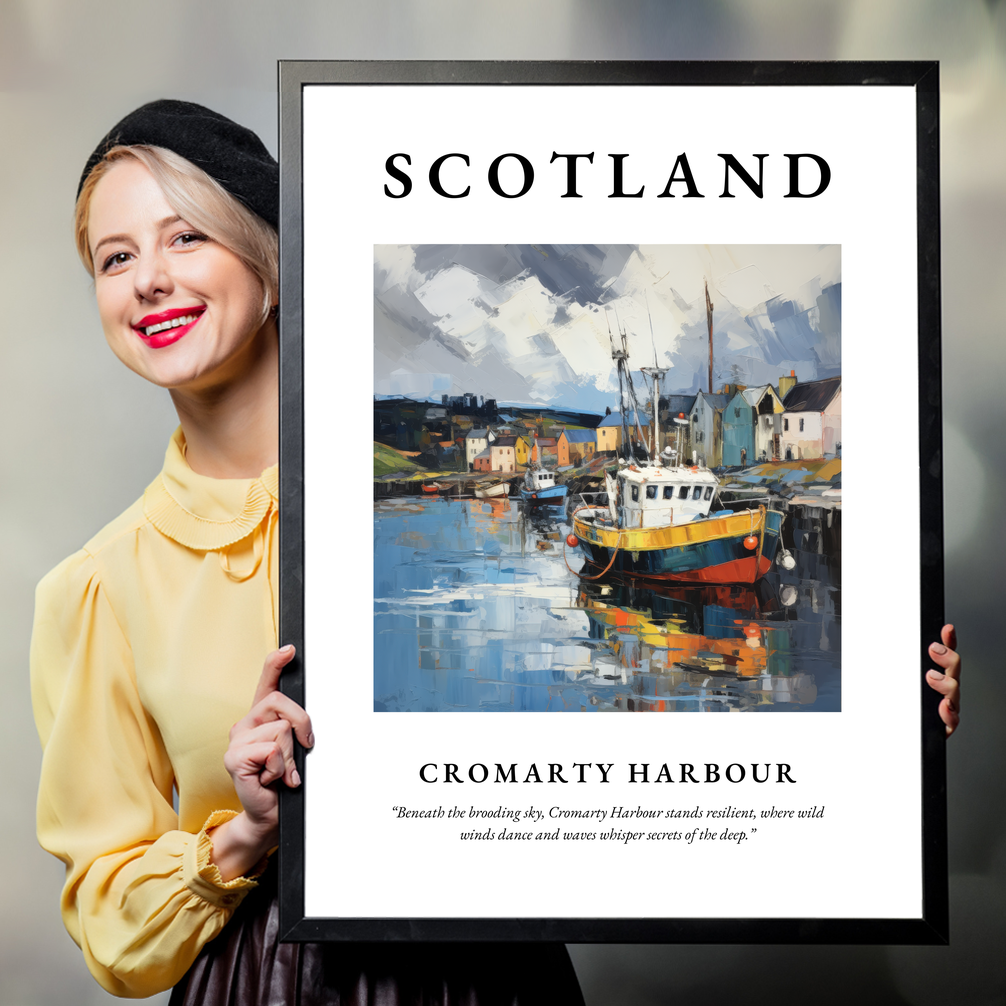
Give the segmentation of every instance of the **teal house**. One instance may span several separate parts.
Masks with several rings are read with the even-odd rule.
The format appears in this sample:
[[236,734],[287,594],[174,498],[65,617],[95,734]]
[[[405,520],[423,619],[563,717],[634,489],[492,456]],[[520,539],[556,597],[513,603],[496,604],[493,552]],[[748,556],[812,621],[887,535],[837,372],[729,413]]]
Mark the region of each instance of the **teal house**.
[[783,404],[770,384],[757,387],[738,390],[723,409],[722,418],[722,434],[723,438],[722,461],[723,466],[742,466],[779,458],[779,452]]

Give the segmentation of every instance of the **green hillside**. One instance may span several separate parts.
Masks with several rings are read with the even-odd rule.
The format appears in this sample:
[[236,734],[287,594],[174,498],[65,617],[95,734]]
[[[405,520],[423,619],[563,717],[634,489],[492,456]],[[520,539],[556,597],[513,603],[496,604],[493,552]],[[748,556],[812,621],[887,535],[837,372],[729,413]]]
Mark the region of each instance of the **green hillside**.
[[375,441],[374,446],[374,477],[377,478],[396,473],[404,473],[413,474],[424,470],[423,469],[393,449]]

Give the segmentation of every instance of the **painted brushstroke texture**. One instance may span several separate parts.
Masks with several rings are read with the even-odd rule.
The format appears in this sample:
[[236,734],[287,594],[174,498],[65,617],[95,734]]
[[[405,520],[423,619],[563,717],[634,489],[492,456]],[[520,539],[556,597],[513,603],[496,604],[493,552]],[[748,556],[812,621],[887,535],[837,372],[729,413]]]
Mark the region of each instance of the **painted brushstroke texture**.
[[[841,259],[837,246],[566,246],[530,245],[375,247],[374,572],[374,709],[381,712],[466,711],[796,712],[841,711]],[[708,562],[674,578],[642,562],[630,543],[617,567],[591,565],[573,516],[593,492],[606,496],[605,470],[613,477],[620,396],[609,330],[624,330],[639,398],[630,424],[647,423],[650,390],[638,369],[656,363],[668,369],[661,385],[661,445],[677,434],[671,416],[690,412],[678,446],[699,470],[710,464],[719,504],[744,516],[768,505],[778,534],[755,581],[719,569],[745,558],[754,535],[722,545],[731,563]],[[693,407],[696,392],[708,389],[709,333],[706,286],[713,302],[714,393]],[[540,462],[562,496],[526,488],[524,470]],[[793,412],[784,414],[783,400],[793,389]]]
[[[397,499],[375,505],[375,625],[374,709],[380,711],[676,711],[681,712],[838,710],[840,706],[839,590],[837,569],[820,554],[819,530],[804,520],[793,534],[797,568],[756,589],[728,588],[716,591],[673,586],[665,590],[584,584],[568,573],[561,542],[569,527],[558,517],[525,518],[516,504],[468,501]],[[783,605],[776,598],[788,587],[791,592]]]
[[706,389],[708,354],[704,281],[708,279],[715,308],[714,383],[767,384],[794,368],[804,382],[840,374],[841,281],[838,246],[740,247],[516,244],[488,246],[375,246],[375,394],[427,398],[468,391],[498,400],[602,411],[617,388],[608,337],[609,325],[625,327],[635,367],[656,363],[673,368],[667,388],[684,393]]

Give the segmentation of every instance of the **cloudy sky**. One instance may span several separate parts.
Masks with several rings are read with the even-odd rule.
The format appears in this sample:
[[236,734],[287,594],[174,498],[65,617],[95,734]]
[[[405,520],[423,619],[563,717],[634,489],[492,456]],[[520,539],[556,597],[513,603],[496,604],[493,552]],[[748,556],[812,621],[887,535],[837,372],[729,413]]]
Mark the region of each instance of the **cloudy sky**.
[[470,391],[505,402],[532,403],[597,411],[617,406],[617,378],[611,359],[610,330],[626,329],[632,369],[655,365],[671,368],[663,383],[666,391],[695,392],[708,386],[708,344],[704,284],[707,280],[714,307],[714,383],[774,384],[792,369],[802,381],[831,376],[841,372],[841,262],[839,246],[738,246],[530,245],[384,246],[375,247],[375,394],[424,398]]

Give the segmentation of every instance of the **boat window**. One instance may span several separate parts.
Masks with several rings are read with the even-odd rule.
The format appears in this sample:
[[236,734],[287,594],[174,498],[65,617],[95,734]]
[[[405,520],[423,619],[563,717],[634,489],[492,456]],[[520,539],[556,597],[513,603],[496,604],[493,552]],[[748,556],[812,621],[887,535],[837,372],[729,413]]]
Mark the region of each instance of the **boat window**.
[[689,486],[680,486],[678,495],[680,499],[687,499],[689,492]]
[[663,486],[663,499],[673,499],[674,491],[674,487],[670,485]]
[[636,485],[632,485],[631,490],[631,499],[634,501],[638,501],[639,497],[638,486]]
[[707,486],[704,493],[704,499],[709,501],[712,497],[713,493],[713,486]]
[[693,490],[692,497],[693,500],[700,500],[702,495],[702,486],[695,486]]
[[657,499],[657,494],[658,486],[654,485],[648,485],[646,488],[646,499]]

